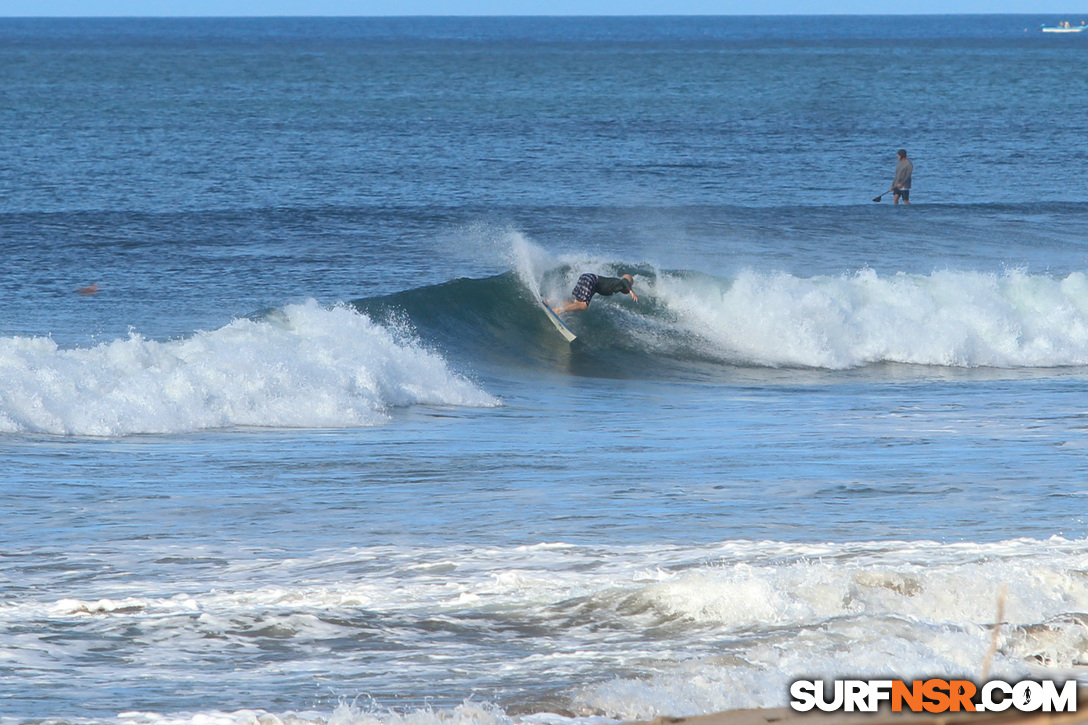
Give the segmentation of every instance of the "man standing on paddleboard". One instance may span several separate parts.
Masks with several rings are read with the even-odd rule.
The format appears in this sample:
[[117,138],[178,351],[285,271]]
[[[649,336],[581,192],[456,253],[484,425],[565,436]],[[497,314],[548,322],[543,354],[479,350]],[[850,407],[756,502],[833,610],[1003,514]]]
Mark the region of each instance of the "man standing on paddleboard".
[[639,299],[632,289],[633,279],[630,274],[625,274],[618,278],[601,276],[591,273],[585,273],[580,276],[572,292],[573,300],[554,308],[556,315],[571,311],[579,311],[587,309],[592,298],[596,293],[607,297],[617,293],[629,294],[636,303]]
[[909,200],[913,167],[912,163],[907,157],[907,152],[904,148],[897,151],[898,158],[898,162],[894,179],[890,189],[894,192],[893,200],[894,204],[898,204],[901,196],[905,205],[911,204]]

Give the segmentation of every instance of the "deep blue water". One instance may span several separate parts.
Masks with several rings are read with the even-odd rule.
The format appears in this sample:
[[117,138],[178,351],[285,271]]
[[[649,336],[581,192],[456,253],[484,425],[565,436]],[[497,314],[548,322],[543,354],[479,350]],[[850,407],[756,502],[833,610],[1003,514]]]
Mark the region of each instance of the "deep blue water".
[[[621,720],[785,704],[787,683],[802,675],[979,675],[1002,586],[1007,602],[994,673],[1007,678],[1068,676],[1085,665],[1088,327],[1087,38],[1038,33],[1045,16],[878,17],[0,20],[0,252],[0,722],[250,722],[263,714],[315,723],[457,719],[468,724]],[[549,325],[533,297],[565,298],[581,271],[633,274],[639,299],[599,298],[567,321],[580,338],[569,345]],[[900,146],[916,163],[911,207],[870,201],[889,186]]]

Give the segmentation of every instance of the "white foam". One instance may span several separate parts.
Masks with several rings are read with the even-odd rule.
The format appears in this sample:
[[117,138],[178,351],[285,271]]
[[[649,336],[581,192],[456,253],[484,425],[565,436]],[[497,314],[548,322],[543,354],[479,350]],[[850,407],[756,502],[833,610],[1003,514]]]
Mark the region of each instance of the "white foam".
[[[467,701],[459,706],[439,709],[429,708],[400,712],[375,706],[369,703],[343,702],[330,715],[311,711],[276,714],[261,710],[215,711],[194,714],[170,715],[136,711],[121,713],[114,722],[130,725],[510,725],[517,723],[544,725],[549,723],[570,722],[567,718],[550,719],[531,716],[527,718],[511,718],[495,705]],[[582,725],[604,725],[613,721],[598,718]]]
[[706,339],[706,352],[731,361],[761,365],[843,369],[881,362],[964,367],[1047,367],[1088,365],[1088,275],[1078,272],[1061,279],[1012,269],[1001,274],[963,271],[939,271],[926,275],[899,273],[886,277],[868,269],[852,274],[806,278],[782,273],[743,271],[730,284],[716,279],[663,273],[651,284],[651,296],[664,303],[681,327]]
[[[1088,555],[1076,543],[1055,538],[1046,542],[1021,540],[985,545],[942,545],[930,542],[831,546],[816,559],[806,555],[776,562],[773,558],[735,560],[746,545],[733,545],[720,564],[694,568],[641,588],[634,596],[652,621],[685,623],[704,640],[692,639],[686,652],[677,653],[659,645],[653,675],[643,678],[618,678],[586,687],[575,700],[585,710],[631,719],[694,714],[723,709],[786,705],[787,684],[797,678],[891,677],[907,679],[940,675],[980,678],[1001,599],[1005,606],[991,676],[1015,680],[1031,676],[1066,677],[1088,662],[1088,585],[1081,574],[1088,569]],[[747,551],[757,553],[762,545],[750,544]]]
[[[599,717],[621,720],[701,713],[721,709],[785,705],[788,682],[800,677],[979,677],[988,652],[1001,596],[1005,604],[991,676],[1012,679],[1039,676],[1062,678],[1088,663],[1088,551],[1084,540],[1022,539],[984,544],[944,544],[933,542],[867,542],[824,545],[735,541],[699,548],[663,546],[622,547],[562,545],[425,549],[378,547],[322,552],[300,559],[256,562],[221,572],[202,590],[193,582],[172,597],[138,596],[139,584],[126,577],[107,598],[10,603],[0,609],[0,618],[11,633],[48,619],[136,636],[142,642],[138,662],[157,671],[189,666],[194,657],[222,652],[225,640],[245,649],[257,635],[289,641],[299,660],[276,665],[283,672],[319,667],[348,681],[391,688],[404,676],[398,665],[407,654],[431,653],[440,646],[442,657],[412,657],[411,680],[463,678],[464,694],[488,698],[490,684],[513,680],[578,683],[564,705],[582,724]],[[337,722],[397,725],[455,720],[482,725],[521,721],[490,706],[467,705],[450,711],[415,710],[397,715],[374,708],[341,707],[331,718]],[[380,620],[390,659],[363,663],[329,659],[321,642],[348,641]],[[45,663],[39,642],[8,637],[7,652],[23,668],[56,668],[72,654],[54,643]],[[410,623],[451,624],[439,646]],[[530,622],[534,635],[505,640],[511,622]],[[246,588],[256,570],[278,582],[308,582]],[[182,718],[148,716],[147,722],[191,722]]]
[[281,314],[263,321],[238,320],[212,332],[200,332],[185,340],[156,342],[137,335],[92,347],[62,350],[49,338],[0,338],[0,431],[95,436],[112,436],[143,433],[172,433],[237,426],[282,427],[346,427],[379,425],[387,421],[389,408],[421,404],[447,406],[495,406],[499,402],[470,381],[451,371],[442,356],[425,349],[407,333],[379,325],[349,307],[323,308],[312,302],[286,307]]
[[[542,247],[520,232],[508,231],[501,237],[505,248],[505,257],[524,286],[535,296],[557,301],[569,299],[571,291],[580,274],[584,272],[595,272],[606,274],[614,265],[601,258],[585,254],[553,254]],[[566,268],[565,275],[554,275],[555,271],[562,266]]]
[[509,231],[503,236],[506,247],[506,255],[519,279],[526,288],[536,297],[548,296],[542,294],[541,285],[542,272],[555,262],[546,252],[522,233],[514,231]]
[[578,275],[587,271],[615,275],[639,268],[653,272],[633,275],[640,304],[601,307],[617,321],[626,318],[625,334],[656,354],[692,354],[730,364],[846,369],[884,362],[950,367],[1046,368],[1088,365],[1088,274],[1079,271],[1060,278],[1013,268],[1002,273],[946,270],[923,274],[881,274],[871,268],[835,276],[802,277],[782,272],[745,270],[729,281],[690,271],[669,272],[648,261],[635,264],[586,253],[551,253],[521,232],[507,229],[490,237],[530,294],[556,300],[568,298]]

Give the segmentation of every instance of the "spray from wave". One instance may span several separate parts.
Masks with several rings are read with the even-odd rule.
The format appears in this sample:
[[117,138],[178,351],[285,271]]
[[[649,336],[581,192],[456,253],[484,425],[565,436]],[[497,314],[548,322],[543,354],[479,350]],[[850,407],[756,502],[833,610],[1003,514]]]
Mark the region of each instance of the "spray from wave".
[[185,340],[155,342],[137,335],[88,348],[62,350],[49,338],[0,338],[0,377],[6,382],[0,393],[0,431],[95,436],[183,432],[226,427],[350,427],[379,425],[387,421],[390,408],[418,405],[486,407],[499,402],[470,381],[451,371],[443,358],[421,346],[408,333],[380,325],[346,306],[325,309],[313,302],[291,306],[263,320],[241,319],[212,332],[200,332]]

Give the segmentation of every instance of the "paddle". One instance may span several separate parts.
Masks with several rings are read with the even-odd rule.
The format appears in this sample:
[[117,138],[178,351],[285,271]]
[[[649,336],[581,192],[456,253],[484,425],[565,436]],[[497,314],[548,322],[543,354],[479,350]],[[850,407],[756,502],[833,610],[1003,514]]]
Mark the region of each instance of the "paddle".
[[885,191],[873,199],[874,202],[879,202],[881,201],[883,196],[894,192],[895,191],[890,189],[886,191]]

